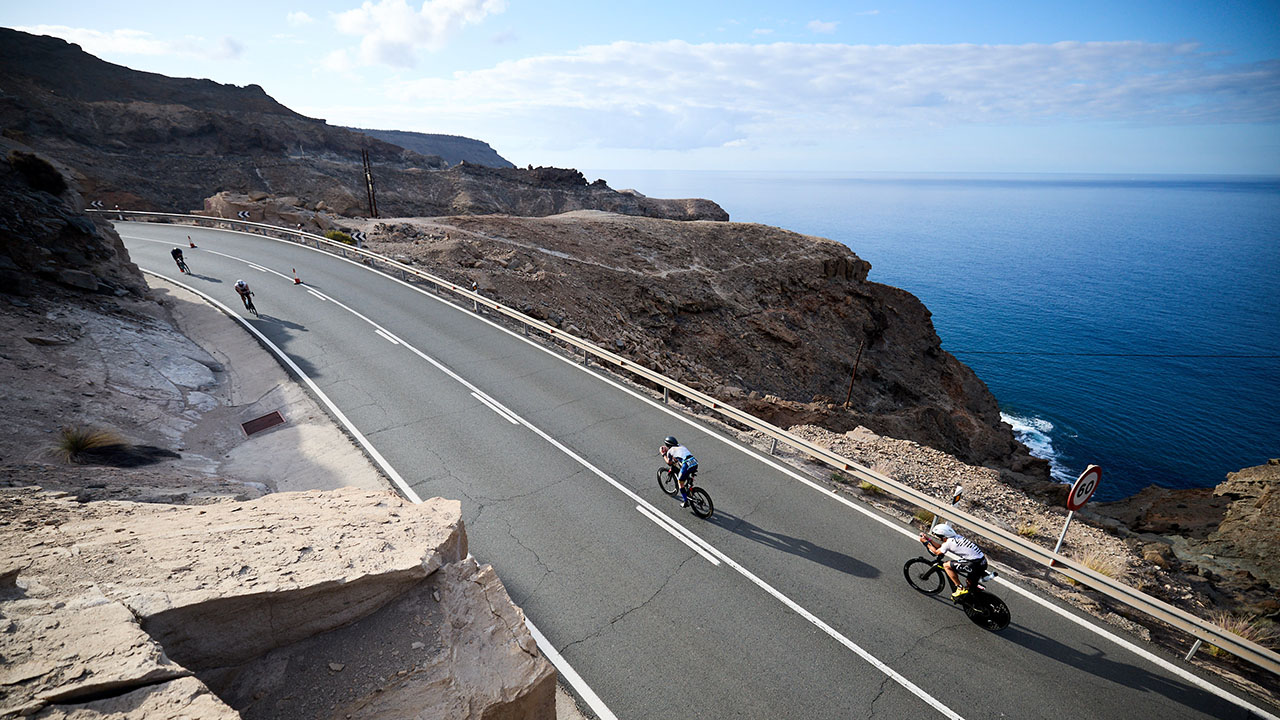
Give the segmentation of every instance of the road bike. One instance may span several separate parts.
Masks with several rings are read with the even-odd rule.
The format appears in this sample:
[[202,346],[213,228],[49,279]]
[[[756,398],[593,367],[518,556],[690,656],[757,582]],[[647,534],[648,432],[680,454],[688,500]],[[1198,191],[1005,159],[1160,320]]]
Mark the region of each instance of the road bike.
[[[703,489],[694,485],[698,467],[694,467],[686,478],[685,488],[690,508],[697,517],[705,519],[711,516],[714,510],[712,501],[708,493]],[[679,483],[677,479],[677,470],[669,467],[662,467],[657,470],[657,478],[660,488],[669,495],[679,497]]]
[[242,295],[246,309],[256,317],[258,317],[259,313],[254,304],[251,296],[246,297]]
[[[1007,627],[1011,619],[1010,611],[1004,601],[989,591],[977,581],[969,580],[970,591],[952,599],[954,603],[961,606],[969,619],[979,626],[991,631],[1000,631]],[[903,572],[908,583],[919,592],[929,595],[937,595],[945,586],[954,592],[956,585],[952,583],[943,566],[946,561],[946,557],[935,555],[925,545],[927,557],[914,558],[904,563]],[[990,572],[981,579],[987,580],[995,577],[995,573]]]
[[176,258],[177,265],[181,272],[186,274],[190,274],[190,270],[186,263],[184,258]]

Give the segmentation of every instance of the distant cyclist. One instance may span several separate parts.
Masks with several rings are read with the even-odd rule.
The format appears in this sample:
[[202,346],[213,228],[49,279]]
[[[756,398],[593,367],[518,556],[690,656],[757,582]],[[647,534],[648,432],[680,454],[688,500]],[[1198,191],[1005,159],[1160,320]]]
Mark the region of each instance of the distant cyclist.
[[[943,568],[957,589],[952,595],[953,600],[958,598],[969,592],[970,586],[986,574],[987,562],[984,552],[974,543],[958,533],[949,524],[943,523],[936,526],[931,532],[945,539],[942,543],[924,533],[920,535],[921,541],[926,543],[934,554],[940,556],[950,552],[960,559],[953,561],[946,561]],[[965,581],[961,582],[959,574],[965,575]]]
[[682,503],[682,507],[687,507],[689,503],[687,492],[686,480],[697,467],[697,461],[688,449],[680,444],[674,436],[667,436],[664,440],[660,453],[670,468],[677,470],[677,481],[679,486]]
[[182,249],[179,247],[174,247],[171,251],[171,255],[174,259],[181,273],[189,272],[185,262]]
[[235,283],[235,289],[241,298],[246,309],[252,311],[254,308],[251,298],[254,294],[250,289],[247,283],[242,278]]

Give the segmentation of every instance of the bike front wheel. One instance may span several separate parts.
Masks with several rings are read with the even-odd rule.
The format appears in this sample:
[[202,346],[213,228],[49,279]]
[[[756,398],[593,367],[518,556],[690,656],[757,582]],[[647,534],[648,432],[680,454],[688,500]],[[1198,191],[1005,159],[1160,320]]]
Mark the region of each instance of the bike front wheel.
[[966,614],[972,622],[987,630],[995,632],[1001,631],[1009,625],[1011,618],[1010,612],[1003,600],[992,594],[980,591],[972,591],[976,595],[963,605]]
[[673,496],[677,495],[678,489],[678,483],[674,473],[664,468],[660,468],[657,472],[657,478],[660,488],[667,494]]
[[701,488],[695,487],[689,489],[687,493],[690,507],[692,511],[697,517],[705,519],[711,516],[713,512],[713,506],[712,501],[708,493]]
[[937,595],[944,588],[944,571],[933,561],[923,558],[914,558],[905,563],[903,569],[904,577],[913,588],[922,593],[930,595]]

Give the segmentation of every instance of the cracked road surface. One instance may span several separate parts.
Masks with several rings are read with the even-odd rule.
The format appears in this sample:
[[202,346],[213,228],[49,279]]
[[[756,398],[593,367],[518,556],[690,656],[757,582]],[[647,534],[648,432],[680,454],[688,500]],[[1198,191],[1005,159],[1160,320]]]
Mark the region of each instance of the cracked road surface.
[[[209,294],[240,313],[231,283],[244,276],[268,313],[250,322],[285,352],[343,412],[420,496],[460,498],[472,554],[495,567],[512,597],[617,718],[1060,718],[1074,713],[1093,718],[1245,718],[1242,708],[1019,595],[998,590],[1012,609],[1013,624],[1000,635],[979,630],[947,601],[914,593],[902,579],[901,565],[919,552],[917,542],[796,480],[763,457],[561,358],[459,309],[338,257],[259,237],[184,226],[119,223],[134,262]],[[717,514],[701,522],[656,486],[657,446],[673,433],[700,458],[700,482],[713,496]],[[636,509],[644,504],[715,548],[705,555]],[[199,248],[185,250],[202,275],[179,276],[167,252],[190,234]],[[308,285],[292,285],[293,267]],[[281,275],[253,269],[247,260]]]

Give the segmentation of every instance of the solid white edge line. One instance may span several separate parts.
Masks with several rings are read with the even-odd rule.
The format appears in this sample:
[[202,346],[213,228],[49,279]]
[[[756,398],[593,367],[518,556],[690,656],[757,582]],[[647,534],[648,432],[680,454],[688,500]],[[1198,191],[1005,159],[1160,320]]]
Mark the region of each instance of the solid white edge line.
[[251,262],[246,261],[250,268],[266,273],[270,271],[266,268],[258,265]]
[[382,337],[394,345],[402,344],[398,340],[391,336],[380,328],[375,329],[375,333]]
[[719,560],[699,547],[686,537],[664,521],[664,519],[652,513],[642,506],[636,505],[636,510],[666,531],[678,540],[685,544],[714,565],[718,566],[721,564]]
[[292,359],[247,320],[222,303],[202,291],[184,283],[170,279],[157,272],[141,268],[145,272],[172,283],[198,295],[206,301],[240,323],[254,335],[299,377],[361,445],[408,499],[415,503],[421,503],[422,499],[407,484],[400,475],[336,405]]
[[324,295],[312,289],[308,288],[308,293],[324,301],[329,300]]
[[[750,448],[697,423],[666,406],[586,367],[579,362],[563,356],[544,346],[479,314],[447,300],[411,283],[364,264],[297,242],[233,230],[210,228],[216,232],[226,232],[254,238],[258,240],[267,239],[323,254],[328,258],[337,259],[362,268],[403,286],[456,311],[466,314],[546,354],[596,378],[666,413],[674,419],[745,453],[895,531],[915,540],[916,533],[867,509],[827,488],[823,487],[762,455],[754,448]],[[1213,684],[1205,681],[1164,659],[1142,650],[1137,655],[1185,679],[1192,678],[1197,686],[1233,703],[1256,712],[1253,705]],[[1126,640],[1089,621],[1071,616],[1073,621],[1126,649],[1135,647]],[[1064,612],[1043,598],[1031,594],[1026,597],[1056,612]],[[997,582],[1016,589],[1012,584],[1002,578],[997,578]],[[159,243],[174,244],[148,238],[132,238]],[[1276,720],[1280,718],[1264,712],[1265,717]],[[431,360],[445,371],[449,371]],[[405,345],[416,352],[412,346]]]
[[525,620],[526,625],[539,647],[570,685],[575,688],[584,701],[597,716],[601,720],[618,720],[616,715],[612,713],[599,697],[538,629],[534,623],[526,615]]
[[996,581],[1018,594],[1039,604],[1074,623],[1112,640],[1126,649],[1149,661],[1162,666],[1183,679],[1211,693],[1219,696],[1267,720],[1280,720],[1277,716],[1253,705],[1200,678],[1193,673],[1171,664],[1166,660],[1118,636],[1113,636],[1094,626],[1086,620],[1075,615],[1025,589],[997,577]]
[[483,397],[475,392],[471,392],[470,395],[475,398],[487,407],[511,424],[518,425],[519,421],[506,413],[505,412]]

